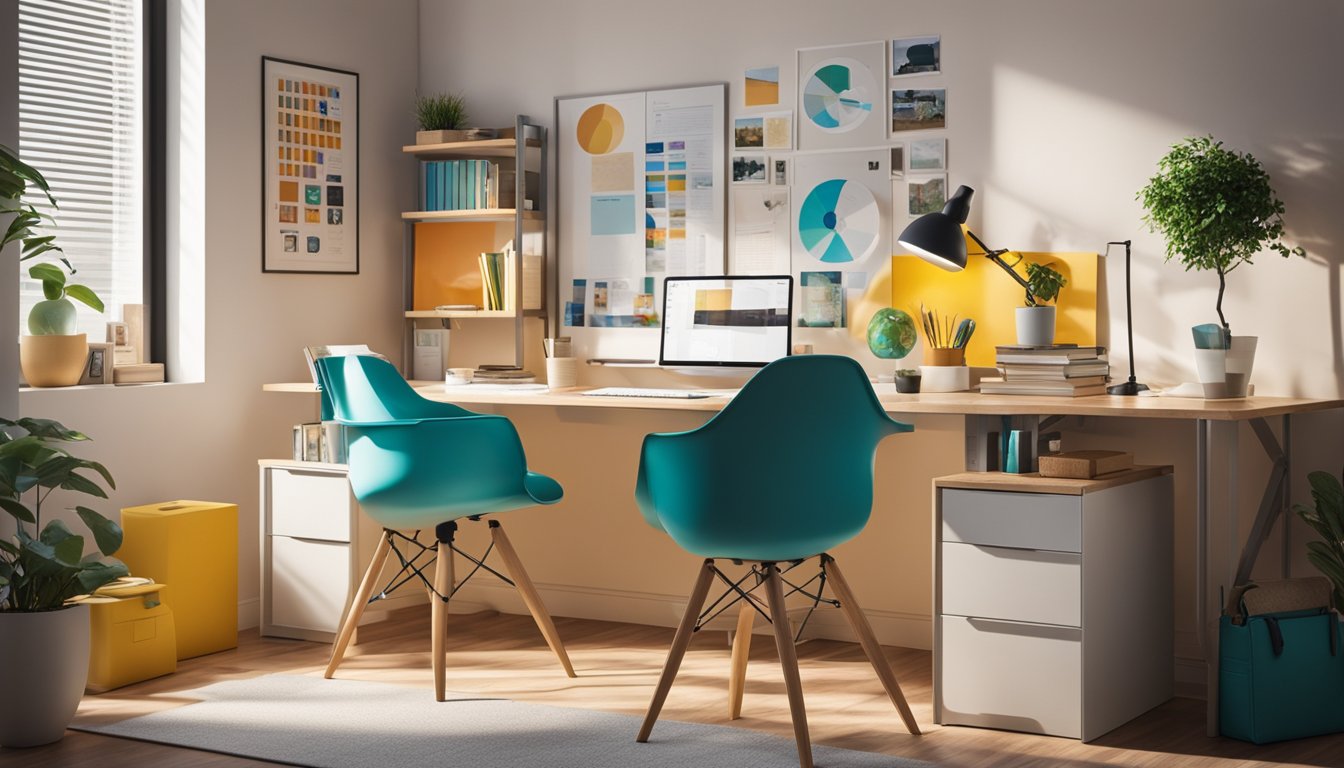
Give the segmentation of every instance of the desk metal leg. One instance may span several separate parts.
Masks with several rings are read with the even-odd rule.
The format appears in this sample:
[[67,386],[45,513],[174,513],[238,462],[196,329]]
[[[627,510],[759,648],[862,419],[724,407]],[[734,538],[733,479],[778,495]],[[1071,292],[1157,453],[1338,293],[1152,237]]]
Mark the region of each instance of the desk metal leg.
[[1211,737],[1218,735],[1217,650],[1208,628],[1207,591],[1208,587],[1208,480],[1209,422],[1198,418],[1195,422],[1196,432],[1196,551],[1195,555],[1196,577],[1196,631],[1198,642],[1206,664],[1206,734]]
[[1291,525],[1293,516],[1291,512],[1291,425],[1291,414],[1285,414],[1282,418],[1282,446],[1284,473],[1283,492],[1280,497],[1281,503],[1281,578],[1286,579],[1291,578],[1292,546]]

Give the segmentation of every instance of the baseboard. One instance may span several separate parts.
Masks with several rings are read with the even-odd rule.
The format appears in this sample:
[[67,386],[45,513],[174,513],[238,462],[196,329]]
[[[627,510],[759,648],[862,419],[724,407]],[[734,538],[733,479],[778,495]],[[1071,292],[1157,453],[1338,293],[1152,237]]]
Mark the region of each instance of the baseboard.
[[239,601],[238,606],[238,626],[239,630],[254,628],[260,626],[260,599],[258,597]]
[[[677,626],[686,605],[686,596],[550,584],[536,584],[548,609],[556,616],[670,627]],[[880,644],[927,650],[931,648],[932,624],[928,616],[888,611],[865,611]],[[514,614],[527,614],[526,606],[514,588],[502,583],[474,580],[459,591],[452,604],[454,611],[491,610]],[[808,621],[804,639],[856,640],[839,610],[822,605]],[[724,615],[711,626],[731,629],[732,616]],[[801,617],[798,610],[790,610],[791,617]],[[756,632],[768,631],[758,626]]]

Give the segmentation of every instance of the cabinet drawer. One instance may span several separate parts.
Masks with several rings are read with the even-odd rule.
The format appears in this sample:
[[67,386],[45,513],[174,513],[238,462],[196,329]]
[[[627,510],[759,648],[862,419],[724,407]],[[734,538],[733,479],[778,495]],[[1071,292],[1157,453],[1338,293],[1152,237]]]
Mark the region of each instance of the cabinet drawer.
[[271,623],[278,626],[328,632],[336,632],[348,599],[351,566],[349,544],[299,539],[272,535],[271,540]]
[[941,706],[937,719],[940,723],[980,726],[1077,738],[1081,736],[1081,630],[1077,629],[959,617],[943,616],[941,620]]
[[942,613],[1077,627],[1081,625],[1081,555],[1072,553],[992,547],[946,542],[941,544]]
[[350,525],[352,501],[348,482],[345,474],[285,468],[270,468],[270,524],[269,533],[279,536],[290,536],[348,543],[351,539]]
[[1081,496],[947,489],[941,491],[942,526],[941,537],[943,541],[954,541],[995,546],[1075,552],[1081,552]]

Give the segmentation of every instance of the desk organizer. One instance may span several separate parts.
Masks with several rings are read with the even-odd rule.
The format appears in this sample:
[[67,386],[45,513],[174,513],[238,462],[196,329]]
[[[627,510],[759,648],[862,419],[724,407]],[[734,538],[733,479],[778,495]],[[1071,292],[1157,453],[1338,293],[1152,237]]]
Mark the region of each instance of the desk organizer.
[[921,367],[922,377],[920,388],[922,393],[959,392],[968,390],[970,386],[970,368],[964,365],[958,366],[925,365]]

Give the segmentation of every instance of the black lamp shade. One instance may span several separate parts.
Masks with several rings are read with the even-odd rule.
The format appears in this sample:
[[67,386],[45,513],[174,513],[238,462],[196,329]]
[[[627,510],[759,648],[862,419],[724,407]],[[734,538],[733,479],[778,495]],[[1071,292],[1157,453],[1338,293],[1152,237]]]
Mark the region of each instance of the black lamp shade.
[[973,189],[962,185],[947,202],[942,211],[923,215],[909,224],[898,238],[900,245],[932,264],[948,271],[962,271],[967,263],[966,239],[960,226],[967,220]]

